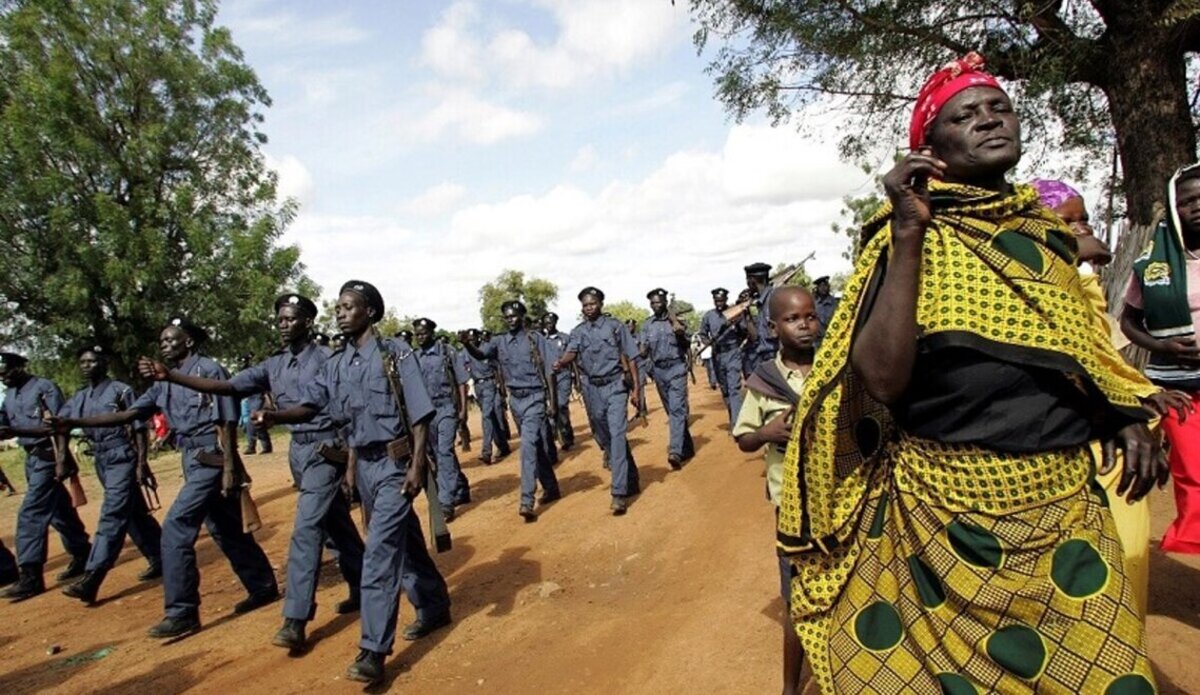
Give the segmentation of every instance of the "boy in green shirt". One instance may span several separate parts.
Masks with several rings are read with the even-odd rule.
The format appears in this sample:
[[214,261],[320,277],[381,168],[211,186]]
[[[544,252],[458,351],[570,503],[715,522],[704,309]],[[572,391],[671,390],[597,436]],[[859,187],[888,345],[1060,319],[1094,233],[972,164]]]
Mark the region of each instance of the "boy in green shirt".
[[[792,417],[805,378],[812,368],[816,342],[821,330],[813,298],[806,289],[786,286],[775,289],[768,304],[770,333],[778,340],[779,349],[774,359],[760,363],[746,381],[746,393],[732,432],[741,450],[750,453],[766,447],[765,457],[768,499],[777,506],[781,486],[784,454],[791,435]],[[799,691],[803,651],[786,609],[783,618],[783,695],[793,695]],[[786,558],[780,557],[781,591],[786,606],[790,605],[790,586],[793,576],[791,564]]]

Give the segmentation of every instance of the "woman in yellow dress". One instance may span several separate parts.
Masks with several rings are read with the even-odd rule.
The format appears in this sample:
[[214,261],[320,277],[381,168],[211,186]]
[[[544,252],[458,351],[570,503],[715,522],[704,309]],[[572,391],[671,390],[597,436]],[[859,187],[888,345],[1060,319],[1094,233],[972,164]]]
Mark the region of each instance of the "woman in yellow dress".
[[[918,97],[910,135],[911,152],[883,180],[890,202],[864,228],[864,247],[802,394],[785,468],[777,538],[780,551],[793,560],[792,617],[824,693],[1097,693],[1125,695],[1156,691],[1106,492],[1095,481],[1096,468],[1110,467],[1118,447],[1125,455],[1117,493],[1135,501],[1166,480],[1165,460],[1146,424],[1151,411],[1140,397],[1148,382],[1117,355],[1107,333],[1097,329],[1080,284],[1074,236],[1028,186],[1010,185],[1005,178],[1021,156],[1020,123],[1007,96],[974,53],[933,75]],[[1104,462],[1094,462],[1087,443],[1105,441]]]

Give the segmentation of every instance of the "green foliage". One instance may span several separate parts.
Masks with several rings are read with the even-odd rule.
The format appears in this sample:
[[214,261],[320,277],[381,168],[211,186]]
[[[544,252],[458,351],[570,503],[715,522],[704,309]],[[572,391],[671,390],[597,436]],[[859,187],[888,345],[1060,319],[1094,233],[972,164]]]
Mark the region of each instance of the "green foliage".
[[641,323],[652,314],[647,307],[627,300],[621,300],[610,303],[605,302],[604,311],[623,322],[627,322],[631,319],[636,321],[640,327]]
[[182,313],[208,328],[215,338],[206,351],[227,361],[244,352],[263,354],[276,344],[270,306],[285,287],[312,294],[316,289],[304,275],[297,247],[276,244],[297,210],[294,202],[277,200],[276,175],[265,168],[260,148],[266,138],[259,129],[269,97],[226,29],[214,26],[216,3],[212,0],[92,0],[37,2],[9,1],[0,8],[0,234],[0,303],[6,310],[0,321],[0,337],[48,362],[72,362],[74,344],[94,337],[115,350],[114,372],[125,376],[136,356],[154,350],[159,330],[171,315]]
[[841,112],[851,116],[840,124],[842,154],[854,160],[906,141],[907,125],[913,99],[924,79],[951,59],[976,49],[988,60],[989,69],[1015,90],[1027,140],[1040,167],[1077,178],[1081,170],[1072,168],[1068,157],[1045,158],[1047,150],[1085,155],[1074,160],[1081,169],[1109,159],[1115,139],[1121,143],[1122,172],[1131,210],[1145,217],[1162,181],[1173,167],[1194,159],[1198,88],[1187,79],[1186,61],[1200,49],[1200,11],[1194,2],[1063,0],[1031,3],[1025,0],[841,0],[690,0],[691,12],[698,27],[693,40],[699,51],[713,47],[708,70],[713,75],[717,97],[736,120],[763,111],[777,124],[789,120],[804,128],[805,107],[817,106],[813,113]]
[[835,221],[831,226],[833,231],[845,235],[849,241],[849,246],[842,256],[852,262],[856,260],[861,249],[860,241],[861,237],[860,232],[865,224],[885,204],[885,197],[878,191],[873,191],[860,196],[847,196],[843,198],[843,207],[840,214],[843,221]]
[[526,278],[524,272],[506,269],[494,280],[483,285],[479,291],[481,326],[495,333],[505,332],[506,327],[501,314],[500,307],[504,302],[515,299],[520,300],[527,306],[528,316],[534,318],[541,317],[558,297],[558,287],[547,280],[533,277]]

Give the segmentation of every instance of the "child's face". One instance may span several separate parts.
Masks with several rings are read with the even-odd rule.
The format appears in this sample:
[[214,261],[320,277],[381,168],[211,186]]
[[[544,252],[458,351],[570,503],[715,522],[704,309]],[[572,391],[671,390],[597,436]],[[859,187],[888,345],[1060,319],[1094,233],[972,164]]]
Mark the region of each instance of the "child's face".
[[812,349],[819,334],[820,326],[812,297],[807,293],[796,292],[780,298],[781,302],[774,307],[780,310],[777,317],[774,312],[768,323],[772,336],[778,339],[782,346],[794,350],[805,350]]

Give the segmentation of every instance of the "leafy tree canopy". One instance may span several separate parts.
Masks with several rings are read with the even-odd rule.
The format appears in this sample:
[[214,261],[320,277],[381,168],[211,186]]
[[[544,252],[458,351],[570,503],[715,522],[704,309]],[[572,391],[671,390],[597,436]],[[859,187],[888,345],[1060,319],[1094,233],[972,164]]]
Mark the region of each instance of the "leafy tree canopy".
[[506,327],[501,314],[501,306],[504,302],[515,299],[523,302],[527,308],[529,317],[540,317],[546,313],[549,306],[558,298],[558,287],[545,279],[527,277],[521,271],[506,269],[494,280],[483,285],[479,292],[481,326],[495,333],[506,331]]
[[270,99],[226,29],[215,26],[216,5],[213,0],[78,0],[74,2],[11,0],[0,5],[0,215],[0,307],[0,339],[49,361],[73,356],[73,346],[94,339],[112,346],[117,374],[127,374],[135,357],[153,349],[160,330],[170,316],[183,313],[212,332],[208,352],[229,362],[242,353],[264,354],[276,341],[271,312],[274,297],[288,287],[312,294],[316,289],[304,275],[297,247],[278,245],[279,237],[296,212],[294,202],[277,200],[276,175],[265,167],[260,147],[266,139],[259,126]]

